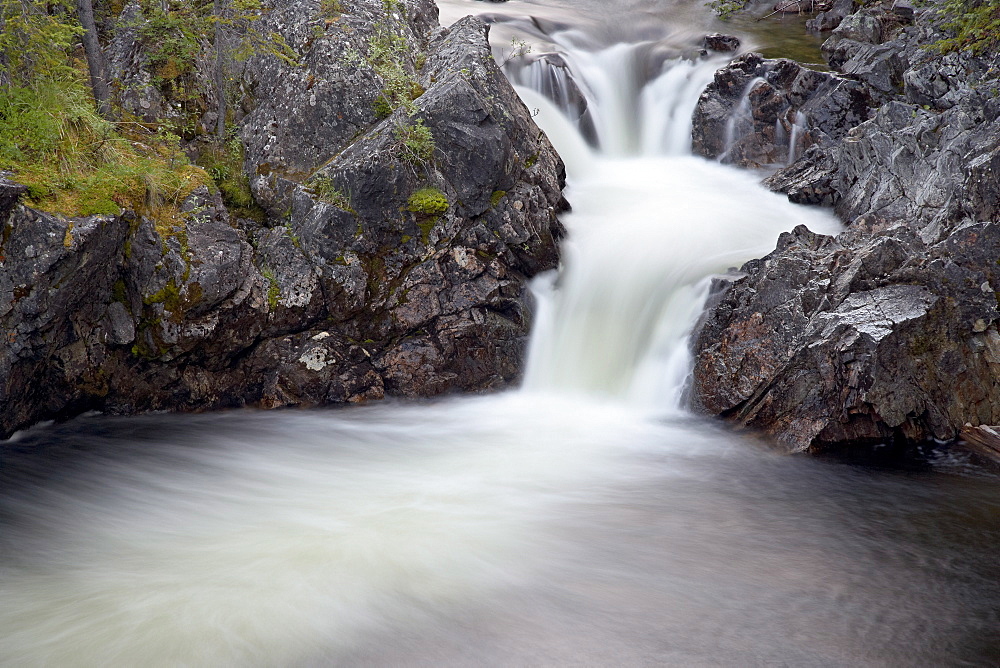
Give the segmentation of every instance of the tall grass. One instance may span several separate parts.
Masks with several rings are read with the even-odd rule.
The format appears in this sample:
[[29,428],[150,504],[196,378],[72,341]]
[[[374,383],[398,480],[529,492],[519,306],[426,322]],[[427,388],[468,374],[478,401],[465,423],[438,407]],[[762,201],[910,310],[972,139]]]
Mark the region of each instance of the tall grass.
[[99,117],[83,83],[76,80],[40,80],[31,87],[0,86],[0,168],[14,172],[16,180],[28,186],[28,203],[41,209],[68,215],[115,214],[126,208],[154,218],[160,225],[168,228],[180,222],[177,208],[194,188],[213,183],[205,171],[190,164],[178,147],[178,138],[168,133],[154,131],[138,124],[113,124]]

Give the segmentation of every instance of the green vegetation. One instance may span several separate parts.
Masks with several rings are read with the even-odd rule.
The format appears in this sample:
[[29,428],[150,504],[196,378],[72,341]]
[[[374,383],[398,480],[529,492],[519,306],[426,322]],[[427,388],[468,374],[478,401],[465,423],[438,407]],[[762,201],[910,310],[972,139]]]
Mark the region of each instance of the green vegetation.
[[201,151],[197,159],[197,164],[205,170],[219,190],[226,206],[236,216],[263,222],[265,214],[253,198],[249,178],[243,169],[244,153],[242,142],[234,138],[223,144],[211,144]]
[[338,16],[344,12],[341,0],[320,0],[319,10],[322,17],[331,18]]
[[432,216],[439,216],[447,211],[449,207],[448,199],[442,191],[436,188],[425,188],[415,192],[409,197],[407,205],[407,210],[421,215]]
[[422,118],[412,123],[397,125],[395,135],[400,149],[403,161],[413,166],[425,165],[432,161],[436,145],[431,130],[425,124]]
[[276,276],[273,271],[265,267],[261,272],[263,276],[269,283],[267,298],[269,306],[272,311],[276,309],[281,291]]
[[937,11],[941,22],[940,27],[952,35],[935,43],[932,47],[942,53],[962,50],[977,54],[984,54],[1000,48],[1000,0],[946,0]]
[[212,183],[205,171],[191,165],[178,147],[176,136],[148,131],[144,127],[128,125],[118,128],[98,115],[83,80],[39,78],[32,87],[0,86],[0,168],[13,171],[17,180],[28,187],[28,203],[46,210],[67,215],[116,214],[126,207],[157,220],[159,226],[169,230],[181,221],[176,208],[196,187]]
[[736,13],[744,9],[748,3],[748,0],[712,0],[706,5],[718,16],[724,20],[729,18]]
[[[0,169],[11,170],[28,188],[27,203],[39,208],[67,215],[116,214],[127,208],[154,219],[161,234],[174,234],[184,223],[178,207],[198,186],[218,187],[226,204],[236,215],[262,220],[263,213],[255,203],[242,167],[243,151],[239,141],[222,142],[224,122],[216,128],[220,140],[206,146],[202,137],[197,166],[191,164],[180,143],[208,131],[195,125],[208,104],[208,91],[196,86],[195,69],[213,61],[217,68],[216,93],[224,119],[225,82],[231,82],[227,67],[253,53],[269,54],[295,65],[295,55],[280,36],[264,35],[254,27],[263,10],[261,0],[232,0],[188,2],[177,0],[142,0],[132,26],[149,64],[154,82],[173,104],[185,111],[184,120],[125,119],[114,124],[96,112],[86,65],[79,53],[80,28],[74,0],[0,0]],[[101,9],[115,15],[122,11],[121,1]],[[217,44],[207,41],[213,30]],[[122,118],[121,109],[108,117]]]
[[501,190],[497,190],[492,193],[491,198],[491,206],[495,208],[506,195],[506,191]]
[[78,70],[66,56],[75,45],[83,30],[72,18],[73,0],[20,0],[16,2],[5,0],[0,5],[0,81],[15,86],[32,86],[38,79],[55,80],[73,79]]
[[377,27],[376,33],[368,45],[368,61],[383,82],[383,89],[374,103],[374,110],[379,118],[386,118],[397,108],[402,107],[411,115],[417,111],[413,101],[424,93],[424,89],[408,71],[406,67],[406,57],[409,50],[408,43],[404,37],[394,33],[392,27],[380,23]]
[[344,210],[353,212],[349,197],[341,190],[337,188],[332,178],[326,175],[318,175],[309,180],[306,185],[308,189],[322,201],[330,204]]
[[417,214],[417,226],[421,232],[422,242],[427,243],[430,233],[440,218],[449,208],[449,203],[445,194],[437,188],[424,188],[413,193],[408,199],[407,210]]

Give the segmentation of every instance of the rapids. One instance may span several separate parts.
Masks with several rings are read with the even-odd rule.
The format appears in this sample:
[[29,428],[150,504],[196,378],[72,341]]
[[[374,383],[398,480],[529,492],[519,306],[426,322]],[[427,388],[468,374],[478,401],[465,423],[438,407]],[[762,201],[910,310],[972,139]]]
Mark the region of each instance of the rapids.
[[[491,13],[499,61],[513,36],[531,45],[532,53],[508,63],[508,74],[567,163],[569,181],[563,268],[535,282],[537,311],[523,388],[490,396],[324,410],[151,416],[123,419],[91,414],[62,425],[40,425],[0,445],[0,664],[7,666],[468,666],[472,665],[869,666],[990,665],[1000,660],[1000,508],[996,479],[953,455],[935,455],[892,468],[780,456],[685,410],[683,392],[690,363],[687,340],[714,275],[773,248],[777,234],[800,224],[832,234],[839,226],[827,212],[797,207],[757,186],[757,176],[687,155],[691,109],[720,61],[682,58],[710,23],[700,3],[518,1],[497,4],[449,0],[441,3],[444,24],[467,13]],[[532,57],[558,52],[586,101],[587,122],[580,121],[581,99],[551,94],[566,87]]]

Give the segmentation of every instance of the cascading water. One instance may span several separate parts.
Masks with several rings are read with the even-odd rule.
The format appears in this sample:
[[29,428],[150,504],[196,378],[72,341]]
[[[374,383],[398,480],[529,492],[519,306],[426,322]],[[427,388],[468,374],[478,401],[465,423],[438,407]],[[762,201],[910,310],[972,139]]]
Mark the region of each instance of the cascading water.
[[[549,101],[541,96],[543,90],[518,89],[528,106],[538,110],[537,119],[566,160],[570,179],[567,193],[575,211],[563,218],[570,236],[563,244],[564,265],[559,276],[539,281],[536,292],[539,305],[524,386],[528,391],[585,392],[623,399],[638,407],[677,409],[688,365],[686,336],[704,301],[710,276],[770,250],[778,233],[802,223],[827,234],[837,231],[837,224],[828,214],[791,205],[784,198],[764,192],[751,176],[690,156],[690,120],[699,95],[723,61],[713,57],[695,61],[679,57],[647,61],[659,53],[650,43],[620,44],[594,50],[573,48],[572,41],[555,33],[550,39],[564,48],[561,90],[579,90],[596,126],[599,148],[591,150],[580,135],[576,103],[555,106],[570,96]],[[515,70],[515,80],[527,84],[542,80],[531,66]],[[538,59],[534,68],[544,67],[545,59]],[[643,72],[655,72],[644,81]]]
[[[562,271],[537,281],[539,307],[524,390],[491,396],[324,411],[112,418],[92,415],[64,425],[39,427],[0,448],[0,666],[142,666],[797,665],[987,665],[1000,643],[995,479],[964,476],[961,459],[944,463],[933,481],[771,455],[677,408],[688,363],[685,340],[705,295],[708,276],[772,248],[778,232],[799,223],[830,231],[833,219],[765,192],[746,174],[686,155],[691,106],[717,62],[682,60],[654,0],[580,3],[575,7],[510,1],[503,16],[537,12],[544,20],[517,19],[534,42],[559,45],[563,82],[520,91],[567,162],[571,203]],[[617,17],[636,13],[635,39],[619,20],[610,38],[596,30],[609,5]],[[470,0],[448,0],[445,10],[462,14],[484,7]]]

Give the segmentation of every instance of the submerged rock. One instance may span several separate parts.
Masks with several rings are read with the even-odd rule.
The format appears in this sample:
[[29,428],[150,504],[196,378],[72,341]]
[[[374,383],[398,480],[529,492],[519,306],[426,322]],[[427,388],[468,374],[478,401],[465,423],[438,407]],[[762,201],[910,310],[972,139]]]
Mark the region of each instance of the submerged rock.
[[1000,110],[996,55],[978,60],[957,52],[941,57],[922,47],[935,35],[918,13],[917,24],[891,37],[885,13],[864,9],[845,20],[824,47],[831,64],[873,108],[844,116],[794,163],[764,182],[797,202],[831,205],[849,228],[837,238],[818,236],[802,228],[782,236],[774,253],[746,264],[739,274],[720,281],[696,337],[693,400],[703,410],[767,433],[790,450],[823,450],[853,444],[957,439],[962,426],[1000,423],[1000,335],[997,328],[1000,243],[1000,193],[995,176],[1000,164]]

